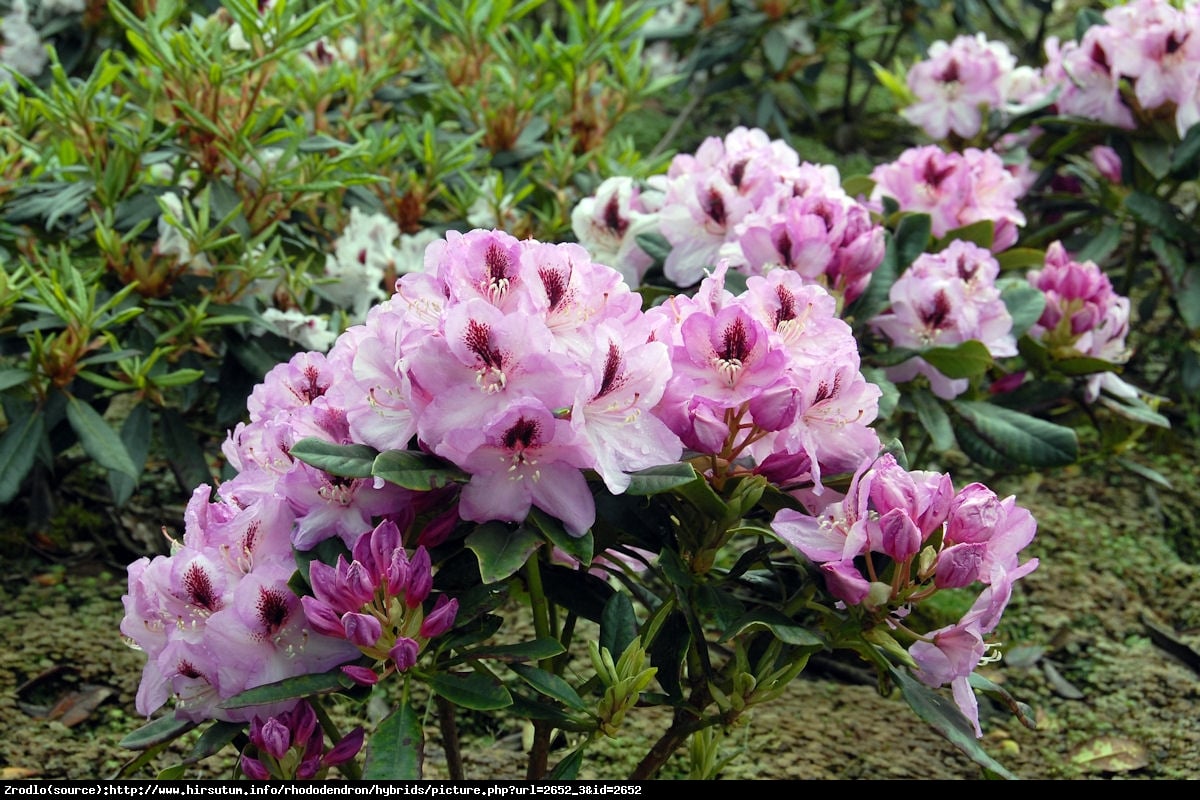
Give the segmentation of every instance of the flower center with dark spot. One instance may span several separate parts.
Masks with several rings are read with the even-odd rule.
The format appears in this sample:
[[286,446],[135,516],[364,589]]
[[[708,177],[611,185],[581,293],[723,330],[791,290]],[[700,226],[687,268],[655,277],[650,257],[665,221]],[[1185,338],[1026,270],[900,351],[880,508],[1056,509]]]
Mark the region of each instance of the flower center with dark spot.
[[212,612],[219,610],[220,606],[220,601],[213,587],[211,578],[201,565],[194,563],[187,568],[183,577],[183,583],[192,604]]
[[287,621],[289,614],[287,599],[282,591],[262,587],[260,591],[257,607],[258,618],[267,636],[274,635]]

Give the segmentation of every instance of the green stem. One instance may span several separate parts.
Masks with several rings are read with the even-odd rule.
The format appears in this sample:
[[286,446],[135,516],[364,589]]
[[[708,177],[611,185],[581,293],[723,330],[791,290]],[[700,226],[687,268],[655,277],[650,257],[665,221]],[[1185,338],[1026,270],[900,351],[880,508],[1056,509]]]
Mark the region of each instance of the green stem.
[[[553,634],[550,618],[550,611],[541,577],[538,557],[536,553],[525,565],[525,576],[530,599],[530,606],[536,637],[541,638],[551,638]],[[548,769],[550,742],[553,726],[546,720],[534,720],[533,724],[534,732],[533,741],[530,748],[526,774],[526,780],[536,780],[544,777]],[[554,663],[553,657],[539,660],[539,665],[543,670],[552,671]]]

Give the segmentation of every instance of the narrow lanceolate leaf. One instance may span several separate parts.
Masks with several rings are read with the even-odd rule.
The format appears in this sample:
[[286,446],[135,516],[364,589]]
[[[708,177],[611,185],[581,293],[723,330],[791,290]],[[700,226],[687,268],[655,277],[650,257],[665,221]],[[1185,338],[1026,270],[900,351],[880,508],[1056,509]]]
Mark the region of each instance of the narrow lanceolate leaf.
[[362,778],[369,780],[419,780],[422,776],[424,753],[423,730],[420,717],[408,702],[404,702],[381,721],[367,744]]
[[820,648],[824,646],[824,640],[808,629],[799,625],[782,613],[768,608],[764,608],[745,614],[725,629],[721,637],[721,641],[729,641],[736,636],[748,631],[761,630],[768,630],[779,640],[794,646]]
[[290,455],[303,462],[333,475],[357,479],[366,478],[372,476],[372,468],[379,453],[375,449],[365,445],[339,445],[309,436],[297,442],[289,449]]
[[569,708],[576,711],[586,711],[589,707],[572,686],[559,676],[536,667],[525,664],[514,663],[509,666],[517,675],[539,693],[562,703]]
[[418,491],[425,491],[443,487],[453,482],[466,482],[469,477],[460,470],[435,457],[408,451],[386,451],[377,455],[372,468],[372,474],[396,485]]
[[479,674],[441,673],[430,679],[429,686],[432,691],[455,704],[471,710],[483,711],[496,710],[509,707],[514,701],[506,688],[492,679]]
[[512,644],[487,645],[463,651],[452,661],[455,663],[466,660],[489,659],[513,663],[533,661],[553,657],[565,652],[565,647],[557,640],[550,636]]
[[895,667],[889,667],[891,676],[901,691],[902,696],[918,717],[930,725],[934,730],[953,744],[973,761],[995,775],[1007,779],[1017,778],[987,753],[976,738],[973,725],[950,700],[909,676],[906,671]]
[[1074,430],[1009,409],[978,401],[955,401],[950,405],[961,421],[955,428],[959,445],[965,454],[990,468],[1003,469],[1019,466],[1028,466],[1039,468],[1063,466],[1073,463],[1078,458],[1078,441]]
[[922,358],[947,377],[953,379],[968,378],[983,374],[993,363],[992,356],[984,344],[976,340],[969,340],[954,347],[935,347],[921,352]]
[[66,412],[70,426],[76,433],[85,452],[99,464],[107,469],[119,472],[135,479],[139,472],[119,435],[95,409],[74,397],[69,397]]
[[188,756],[184,761],[185,764],[193,764],[217,753],[244,731],[247,723],[216,721],[207,728],[197,740]]
[[145,724],[129,734],[121,740],[120,746],[127,749],[141,750],[173,741],[180,736],[196,727],[197,723],[189,720],[166,716]]
[[542,543],[541,536],[523,527],[512,531],[503,523],[491,522],[480,526],[465,539],[466,546],[475,553],[479,563],[480,577],[484,584],[497,583],[510,577],[522,567]]
[[23,420],[19,418],[11,420],[9,426],[0,438],[0,505],[7,504],[15,498],[26,476],[32,467],[38,447],[44,436],[44,417],[31,408]]
[[307,674],[295,676],[244,691],[229,698],[220,704],[219,708],[234,709],[301,698],[309,695],[334,691],[349,688],[354,685],[352,680],[339,669],[334,669],[324,673]]

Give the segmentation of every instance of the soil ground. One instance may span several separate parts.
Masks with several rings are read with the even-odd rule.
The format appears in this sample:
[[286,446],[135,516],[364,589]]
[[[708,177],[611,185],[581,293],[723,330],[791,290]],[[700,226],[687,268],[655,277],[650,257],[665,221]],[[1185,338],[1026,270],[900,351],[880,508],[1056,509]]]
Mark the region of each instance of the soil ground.
[[[1038,517],[1040,532],[1029,552],[1042,560],[1039,568],[1019,583],[1000,631],[1005,658],[981,672],[1029,707],[1033,729],[987,698],[981,698],[984,750],[1019,779],[1200,779],[1200,533],[1200,453],[1194,443],[1170,437],[1144,444],[1127,459],[1155,469],[1172,483],[1168,489],[1111,462],[1077,466],[1050,475],[986,479],[1002,495],[1013,494]],[[0,736],[0,778],[112,778],[135,753],[120,747],[121,739],[143,723],[133,706],[143,657],[122,644],[118,631],[125,580],[122,562],[105,562],[93,547],[72,558],[11,554],[0,592]],[[718,777],[730,779],[984,779],[984,770],[919,720],[902,700],[856,680],[854,670],[835,662],[813,665],[779,702],[755,710],[747,725],[725,736],[722,753],[731,759]],[[509,719],[468,732],[467,777],[478,779],[520,778],[524,768],[521,721]],[[589,752],[581,778],[622,778],[657,733],[655,716],[638,711],[628,720],[620,738]],[[232,758],[221,755],[187,767],[186,777],[232,776]],[[133,776],[148,779],[186,754],[194,734]],[[426,777],[445,776],[436,731],[428,732]],[[688,778],[686,758],[681,753],[663,770],[662,779]]]

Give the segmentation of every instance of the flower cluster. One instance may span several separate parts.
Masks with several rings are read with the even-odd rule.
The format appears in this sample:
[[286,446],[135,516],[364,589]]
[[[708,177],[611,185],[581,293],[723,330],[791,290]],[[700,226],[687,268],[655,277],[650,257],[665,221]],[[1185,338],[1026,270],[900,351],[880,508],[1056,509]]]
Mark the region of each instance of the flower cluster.
[[925,59],[916,63],[908,71],[905,81],[915,100],[900,112],[904,119],[920,128],[934,140],[945,140],[952,134],[964,140],[971,140],[983,130],[988,114],[997,110],[1006,115],[1018,114],[1044,100],[1045,92],[1040,71],[1031,67],[1017,65],[1017,60],[1004,43],[988,40],[982,32],[971,35],[960,35],[950,42],[936,41],[929,47]]
[[324,734],[314,710],[308,702],[302,701],[291,710],[265,719],[257,716],[251,721],[248,736],[257,753],[257,757],[243,753],[239,762],[244,774],[253,780],[309,780],[323,777],[330,767],[338,766],[352,759],[362,747],[365,735],[364,728],[358,727],[342,738],[332,748],[325,750]]
[[[1061,242],[1055,241],[1047,248],[1044,268],[1030,271],[1028,278],[1031,284],[1043,292],[1047,302],[1042,315],[1029,331],[1030,336],[1039,341],[1056,357],[1085,356],[1117,364],[1126,362],[1130,355],[1125,340],[1129,331],[1130,299],[1115,292],[1107,275],[1092,261],[1077,262],[1070,257]],[[1098,397],[1102,389],[1121,397],[1137,396],[1136,390],[1109,371],[1089,376],[1085,389],[1085,397],[1090,403]]]
[[847,304],[861,294],[884,255],[884,230],[872,218],[869,209],[843,191],[836,167],[802,162],[797,152],[782,140],[771,140],[763,130],[738,127],[723,138],[708,137],[693,154],[675,155],[666,174],[650,178],[646,192],[633,189],[626,178],[610,178],[590,197],[580,203],[573,218],[575,234],[599,261],[606,259],[636,286],[654,260],[636,245],[636,236],[657,231],[671,246],[663,266],[665,278],[680,288],[694,286],[721,260],[746,275],[761,275],[775,268],[785,268],[827,288]]
[[[955,239],[941,252],[921,254],[895,282],[889,292],[890,304],[888,310],[870,321],[871,327],[888,338],[894,346],[905,348],[951,347],[972,340],[983,343],[993,357],[1017,356],[1017,344],[1012,332],[1013,320],[995,283],[1001,268],[991,252],[970,242]],[[901,384],[923,374],[928,379],[934,393],[944,399],[952,399],[966,390],[969,384],[967,378],[949,379],[922,357],[916,356],[888,369],[888,378]]]
[[[780,510],[772,523],[777,536],[820,567],[830,592],[846,605],[886,619],[894,631],[911,641],[908,651],[920,680],[933,687],[950,684],[957,704],[980,736],[977,701],[967,681],[990,647],[983,637],[993,632],[1010,597],[1012,584],[1037,568],[1037,558],[1021,562],[1018,555],[1032,540],[1037,530],[1034,518],[1011,497],[1001,499],[983,484],[973,483],[956,492],[948,474],[903,469],[889,453],[858,470],[845,496],[827,495],[812,504],[809,514],[790,509]],[[923,635],[908,630],[903,623],[912,605],[941,590],[964,588],[978,582],[984,587],[973,607],[957,622]]]
[[951,231],[971,224],[990,220],[994,222],[992,252],[1001,252],[1017,242],[1019,227],[1026,223],[1025,214],[1018,208],[1018,201],[1025,191],[1023,183],[1008,170],[1000,157],[993,151],[967,147],[963,152],[945,151],[934,144],[906,149],[896,160],[876,166],[870,176],[875,183],[870,200],[873,209],[881,210],[885,197],[895,201],[902,211],[930,214],[933,235],[940,238]]
[[849,471],[879,450],[879,439],[871,425],[876,419],[880,389],[862,376],[857,344],[849,326],[836,315],[836,302],[828,292],[787,269],[748,278],[746,291],[736,297],[723,286],[728,267],[723,261],[712,275],[704,280],[694,297],[677,296],[648,311],[656,339],[669,344],[672,374],[658,412],[691,451],[714,457],[718,464],[731,464],[743,458],[778,485],[812,483],[820,490],[822,472]]

